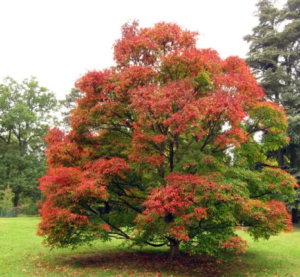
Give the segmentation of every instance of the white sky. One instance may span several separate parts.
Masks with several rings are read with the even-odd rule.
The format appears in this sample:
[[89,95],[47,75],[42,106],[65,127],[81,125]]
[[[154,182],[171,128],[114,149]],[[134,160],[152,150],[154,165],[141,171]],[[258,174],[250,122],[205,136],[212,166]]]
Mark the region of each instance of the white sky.
[[35,76],[41,85],[52,91],[62,100],[74,85],[75,80],[89,70],[99,70],[113,65],[112,45],[116,39],[120,38],[121,33],[120,29],[123,24],[130,20],[137,19],[142,27],[151,27],[155,23],[161,21],[174,22],[187,29],[200,32],[198,46],[202,48],[212,48],[218,51],[223,58],[232,55],[246,56],[248,49],[247,43],[243,41],[243,36],[251,33],[251,29],[258,24],[253,14],[256,10],[255,4],[258,0],[150,0],[61,0],[0,0],[0,83],[5,76],[10,76],[19,81],[31,76]]

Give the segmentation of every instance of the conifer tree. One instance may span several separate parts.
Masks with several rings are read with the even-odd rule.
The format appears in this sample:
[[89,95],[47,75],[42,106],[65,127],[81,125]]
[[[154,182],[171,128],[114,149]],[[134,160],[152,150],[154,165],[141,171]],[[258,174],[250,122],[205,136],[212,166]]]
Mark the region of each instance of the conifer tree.
[[[283,169],[287,170],[300,180],[300,155],[299,151],[300,139],[300,50],[300,14],[299,10],[300,4],[300,0],[289,0],[282,9],[277,8],[274,3],[276,1],[266,0],[262,0],[257,3],[258,10],[257,15],[260,24],[253,29],[253,33],[245,37],[245,40],[250,43],[250,50],[248,54],[247,63],[251,66],[264,89],[268,99],[281,105],[284,107],[288,117],[289,126],[287,131],[290,138],[289,145],[274,152],[277,157],[278,166]],[[297,208],[298,198],[297,195],[293,212],[293,222],[298,222]]]

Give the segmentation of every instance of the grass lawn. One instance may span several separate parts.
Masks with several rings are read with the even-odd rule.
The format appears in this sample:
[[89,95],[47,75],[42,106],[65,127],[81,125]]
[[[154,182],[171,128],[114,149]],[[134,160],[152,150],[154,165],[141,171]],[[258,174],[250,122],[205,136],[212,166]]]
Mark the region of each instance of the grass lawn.
[[300,277],[300,228],[295,228],[293,233],[273,237],[268,241],[253,242],[245,232],[240,232],[241,236],[248,241],[250,247],[245,255],[238,256],[230,263],[221,265],[196,257],[183,256],[179,261],[169,261],[166,249],[157,250],[152,248],[136,249],[129,249],[120,245],[120,242],[115,240],[105,244],[96,242],[93,247],[81,247],[75,250],[65,249],[59,249],[51,250],[41,245],[42,239],[36,236],[36,226],[40,220],[39,218],[0,218],[0,277],[37,276],[98,276],[105,277],[112,276],[116,277],[151,276],[195,276],[199,277],[222,276],[252,277],[269,276],[287,276]]

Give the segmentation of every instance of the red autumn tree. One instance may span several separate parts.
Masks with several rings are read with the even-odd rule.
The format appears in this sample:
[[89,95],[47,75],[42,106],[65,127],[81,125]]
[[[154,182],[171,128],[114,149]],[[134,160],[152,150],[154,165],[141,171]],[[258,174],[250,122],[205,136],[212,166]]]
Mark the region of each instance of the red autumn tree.
[[182,250],[190,253],[217,256],[243,252],[246,244],[235,232],[235,227],[243,222],[249,227],[248,232],[256,239],[269,237],[290,229],[290,218],[282,201],[291,198],[296,182],[290,175],[276,167],[276,162],[268,159],[266,153],[286,144],[288,139],[285,135],[287,124],[286,116],[282,108],[264,100],[264,94],[244,61],[236,56],[222,60],[214,50],[196,48],[196,33],[184,30],[175,24],[159,23],[152,28],[139,28],[137,23],[123,25],[121,38],[114,44],[114,57],[116,65],[107,70],[90,72],[77,81],[76,86],[83,94],[71,118],[72,129],[67,135],[56,128],[50,130],[46,139],[48,146],[46,151],[48,162],[48,172],[41,180],[40,189],[46,197],[41,209],[43,219],[39,226],[39,234],[44,236],[46,244],[59,247],[74,246],[98,239],[105,241],[111,238],[122,238],[135,245],[169,246],[172,258],[178,254],[180,244]]

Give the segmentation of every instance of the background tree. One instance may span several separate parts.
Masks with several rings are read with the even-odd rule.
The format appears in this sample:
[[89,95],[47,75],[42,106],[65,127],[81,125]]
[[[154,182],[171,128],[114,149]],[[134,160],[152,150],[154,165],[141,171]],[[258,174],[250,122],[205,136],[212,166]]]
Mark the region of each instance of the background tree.
[[0,198],[2,198],[0,202],[0,206],[6,217],[7,216],[8,216],[10,211],[11,213],[13,209],[13,205],[14,193],[13,194],[12,190],[9,185],[8,185],[4,191],[3,192],[3,196]]
[[25,196],[28,196],[36,201],[40,197],[40,193],[37,188],[38,182],[38,177],[45,173],[45,163],[44,150],[45,146],[44,137],[53,119],[53,111],[56,106],[56,100],[53,93],[51,93],[45,88],[39,86],[35,78],[26,79],[20,84],[8,76],[0,86],[0,175],[2,187],[6,187],[9,184],[14,194],[14,207],[18,206],[21,193]]
[[[77,81],[76,87],[84,94],[71,118],[71,131],[67,134],[56,128],[49,131],[47,138],[47,173],[41,180],[40,188],[46,197],[41,210],[43,218],[39,226],[39,234],[44,236],[47,244],[59,247],[73,246],[99,239],[121,238],[138,245],[169,246],[171,257],[178,256],[180,244],[183,250],[196,254],[206,254],[225,258],[228,253],[238,253],[243,251],[246,244],[233,230],[239,223],[245,221],[249,227],[248,231],[255,239],[268,237],[290,229],[290,218],[282,201],[287,197],[291,198],[296,183],[294,178],[280,169],[269,167],[255,171],[255,165],[259,162],[269,163],[266,153],[284,146],[287,142],[286,131],[287,123],[284,111],[280,106],[264,100],[265,95],[243,60],[233,56],[222,60],[214,50],[196,48],[196,33],[181,29],[177,24],[159,23],[152,28],[139,28],[137,23],[123,25],[121,39],[116,42],[114,48],[115,67],[98,72],[90,72]],[[259,143],[254,136],[263,130],[268,131]]]
[[[262,86],[269,100],[284,106],[287,114],[289,123],[288,134],[291,139],[288,145],[285,147],[273,152],[277,157],[278,166],[289,171],[300,181],[300,155],[299,151],[300,139],[300,74],[300,47],[299,43],[300,35],[300,15],[299,10],[300,4],[300,0],[289,0],[281,10],[274,5],[274,1],[265,0],[257,2],[258,10],[257,14],[259,21],[259,25],[253,28],[253,33],[244,38],[250,43],[250,50],[248,54],[247,63],[252,67]],[[293,222],[298,222],[298,216],[297,201],[295,198],[295,204],[293,210]]]
[[63,118],[62,123],[65,129],[66,127],[66,129],[70,128],[70,123],[71,111],[76,109],[77,105],[77,99],[80,99],[82,96],[82,94],[79,89],[75,88],[72,88],[70,92],[65,97],[65,99],[59,101],[60,108],[61,114]]

